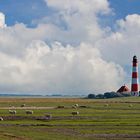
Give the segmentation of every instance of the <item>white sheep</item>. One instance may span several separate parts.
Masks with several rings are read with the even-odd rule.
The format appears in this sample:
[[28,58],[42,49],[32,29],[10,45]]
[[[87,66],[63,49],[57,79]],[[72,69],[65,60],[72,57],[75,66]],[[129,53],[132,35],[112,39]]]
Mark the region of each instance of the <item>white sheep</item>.
[[0,117],[0,121],[3,121],[3,119],[4,118]]
[[9,113],[12,114],[16,114],[17,113],[16,110],[9,110]]
[[79,107],[79,105],[77,104],[74,105],[75,107]]
[[77,104],[73,105],[72,104],[72,108],[76,109],[80,106]]

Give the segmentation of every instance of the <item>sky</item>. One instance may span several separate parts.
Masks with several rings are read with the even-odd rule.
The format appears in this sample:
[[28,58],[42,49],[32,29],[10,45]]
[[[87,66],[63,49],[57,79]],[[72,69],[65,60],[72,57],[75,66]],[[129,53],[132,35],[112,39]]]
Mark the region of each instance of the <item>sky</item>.
[[77,0],[73,1],[69,0],[23,0],[25,1],[17,0],[0,0],[0,93],[6,93],[11,94],[15,93],[22,94],[40,94],[44,95],[53,94],[78,95],[79,94],[86,95],[90,93],[94,93],[97,94],[109,91],[116,91],[121,87],[119,86],[126,84],[130,88],[131,80],[131,68],[133,55],[137,55],[140,60],[140,56],[138,52],[140,52],[140,1],[138,0]]

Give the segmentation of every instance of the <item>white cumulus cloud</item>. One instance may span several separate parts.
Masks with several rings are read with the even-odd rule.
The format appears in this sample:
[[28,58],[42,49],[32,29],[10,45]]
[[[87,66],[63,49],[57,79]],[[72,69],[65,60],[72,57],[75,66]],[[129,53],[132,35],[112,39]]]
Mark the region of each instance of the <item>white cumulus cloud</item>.
[[[0,85],[2,85],[0,89],[4,91],[4,90],[8,89],[8,91],[20,92],[41,93],[52,93],[75,94],[87,94],[94,91],[98,93],[100,92],[104,92],[107,90],[112,90],[117,87],[119,82],[123,79],[124,74],[122,68],[118,65],[114,65],[116,64],[111,62],[109,63],[101,59],[99,50],[89,45],[84,43],[79,46],[75,47],[69,46],[62,46],[60,42],[53,43],[50,47],[42,41],[35,41],[31,42],[30,46],[26,49],[25,48],[25,53],[24,57],[18,59],[2,53],[0,56],[1,63],[0,70]],[[115,80],[115,82],[111,82]]]
[[71,13],[74,12],[79,12],[85,14],[90,14],[93,13],[91,14],[95,13],[93,14],[100,12],[105,14],[106,13],[110,12],[109,4],[107,0],[77,0],[73,1],[69,0],[46,0],[47,5],[55,8],[59,10],[64,10]]
[[5,21],[5,15],[4,14],[0,12],[0,28],[2,28],[6,26]]
[[116,24],[117,24],[117,29],[116,31],[111,33],[111,35],[104,38],[98,42],[100,47],[99,47],[103,56],[104,56],[104,59],[109,60],[111,60],[122,65],[131,65],[131,63],[133,55],[137,55],[139,59],[140,57],[138,52],[140,51],[140,15],[136,14],[132,14],[134,15],[129,15],[124,19],[118,20]]

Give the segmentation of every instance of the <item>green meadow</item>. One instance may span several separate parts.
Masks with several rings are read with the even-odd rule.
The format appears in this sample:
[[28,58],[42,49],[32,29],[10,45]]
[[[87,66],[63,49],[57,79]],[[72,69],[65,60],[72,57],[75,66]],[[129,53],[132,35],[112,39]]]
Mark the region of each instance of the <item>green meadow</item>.
[[[128,97],[126,98],[102,99],[85,99],[69,98],[71,99],[58,98],[54,99],[50,98],[0,98],[0,115],[3,119],[3,121],[0,121],[0,140],[136,140],[140,139],[140,97]],[[46,114],[51,114],[52,118],[48,119],[44,118]],[[16,114],[10,114],[8,110],[16,110]],[[31,114],[26,114],[26,110],[31,110],[35,113]],[[79,114],[73,116],[71,112],[77,112],[78,110]],[[78,107],[72,107],[76,104],[78,104]],[[21,107],[22,104],[25,104],[25,107]]]

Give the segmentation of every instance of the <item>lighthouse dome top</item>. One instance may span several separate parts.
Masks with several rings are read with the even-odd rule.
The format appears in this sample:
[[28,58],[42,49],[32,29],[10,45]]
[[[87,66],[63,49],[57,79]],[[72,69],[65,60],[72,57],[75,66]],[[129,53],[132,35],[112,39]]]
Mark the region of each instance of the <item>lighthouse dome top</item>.
[[135,55],[134,54],[133,59],[137,59],[137,56]]
[[133,62],[136,63],[137,63],[137,56],[135,54],[133,57]]

